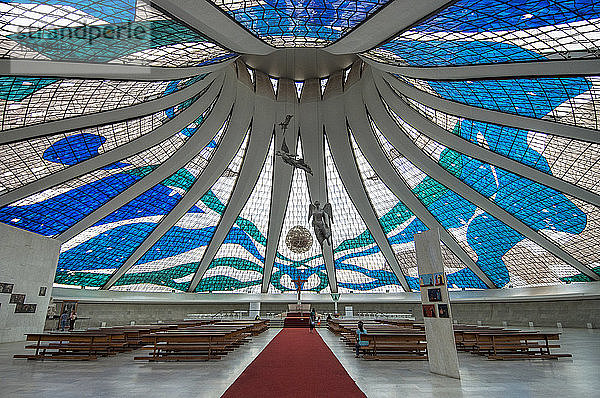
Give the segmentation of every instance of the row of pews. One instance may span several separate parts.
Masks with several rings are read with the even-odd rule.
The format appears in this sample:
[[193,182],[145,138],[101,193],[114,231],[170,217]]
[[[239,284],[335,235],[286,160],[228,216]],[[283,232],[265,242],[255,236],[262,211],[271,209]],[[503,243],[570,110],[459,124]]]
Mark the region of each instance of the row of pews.
[[219,359],[236,348],[248,341],[251,336],[260,334],[268,328],[268,321],[222,321],[183,329],[163,331],[151,334],[143,338],[144,345],[141,349],[150,351],[147,355],[134,357],[135,360],[157,361],[191,361]]
[[[514,359],[557,359],[563,357],[571,357],[571,354],[550,352],[561,347],[558,343],[561,333],[554,332],[530,331],[473,325],[453,324],[457,350],[483,356],[493,360]],[[363,335],[363,339],[369,342],[368,346],[360,347],[365,353],[364,359],[419,360],[427,359],[427,345],[424,324],[408,320],[368,320],[363,321],[367,334]],[[354,348],[356,340],[357,321],[328,320],[328,329],[341,337],[347,346]]]
[[250,336],[259,334],[268,328],[268,320],[248,321],[243,320],[229,321],[193,320],[161,324],[92,328],[81,331],[32,333],[26,335],[26,349],[35,350],[28,354],[16,354],[13,358],[23,358],[31,360],[95,360],[99,357],[106,357],[138,349],[151,350],[150,355],[135,357],[136,360],[160,361],[175,360],[206,360],[219,359],[248,340]]

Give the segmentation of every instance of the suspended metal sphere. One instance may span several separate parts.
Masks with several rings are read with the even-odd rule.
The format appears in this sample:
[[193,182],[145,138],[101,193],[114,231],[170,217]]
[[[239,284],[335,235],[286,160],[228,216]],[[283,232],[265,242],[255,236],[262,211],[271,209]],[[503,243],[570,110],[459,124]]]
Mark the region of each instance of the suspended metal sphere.
[[292,252],[300,254],[307,252],[311,248],[313,243],[313,239],[308,229],[302,226],[293,226],[288,232],[286,236],[286,245]]

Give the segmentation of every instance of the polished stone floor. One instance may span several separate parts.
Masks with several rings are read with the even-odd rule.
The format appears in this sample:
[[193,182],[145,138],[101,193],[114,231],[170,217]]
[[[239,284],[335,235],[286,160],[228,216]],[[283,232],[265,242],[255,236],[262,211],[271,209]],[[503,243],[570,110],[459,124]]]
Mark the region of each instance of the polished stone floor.
[[140,355],[140,351],[121,354],[108,358],[101,358],[95,361],[47,361],[43,362],[11,359],[13,354],[24,352],[24,343],[10,343],[0,344],[0,397],[21,398],[39,397],[58,398],[76,398],[89,397],[108,398],[141,397],[145,398],[220,397],[225,391],[273,338],[281,329],[269,329],[260,335],[253,337],[252,341],[230,353],[220,361],[202,362],[179,362],[151,363],[133,360],[134,355]]
[[[325,329],[319,329],[320,334],[361,389],[370,397],[442,397],[482,397],[486,398],[539,397],[561,398],[566,397],[588,398],[600,396],[600,330],[564,329],[561,341],[562,351],[574,354],[574,358],[555,361],[491,361],[469,354],[459,353],[462,379],[458,381],[428,373],[427,361],[366,361],[354,358],[353,352],[341,344],[339,338]],[[12,359],[13,354],[23,352],[23,343],[0,344],[0,397],[57,397],[61,398],[84,397],[141,397],[145,398],[164,397],[219,397],[273,338],[280,329],[271,329],[217,362],[173,363],[152,364],[133,361],[134,352],[88,362],[36,362]],[[323,386],[323,397],[327,397],[327,386]],[[301,370],[289,369],[300,374]],[[265,375],[266,384],[270,375]]]
[[[344,346],[337,336],[325,329],[320,329],[321,335],[361,390],[369,397],[385,397],[418,398],[437,397],[449,398],[458,397],[511,398],[546,397],[557,398],[570,397],[585,398],[600,397],[600,330],[574,329],[563,329],[560,342],[562,348],[558,351],[572,353],[574,358],[563,358],[559,360],[539,360],[493,361],[466,353],[459,353],[461,381],[429,373],[428,361],[368,361],[355,358],[353,351]],[[555,331],[558,329],[542,329]]]

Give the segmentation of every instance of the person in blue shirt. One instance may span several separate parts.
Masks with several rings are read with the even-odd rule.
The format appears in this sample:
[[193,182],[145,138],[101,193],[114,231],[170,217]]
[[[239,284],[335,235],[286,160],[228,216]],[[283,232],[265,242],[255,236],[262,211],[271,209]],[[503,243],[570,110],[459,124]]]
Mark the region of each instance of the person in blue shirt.
[[358,327],[356,330],[356,343],[355,345],[356,353],[355,357],[359,358],[360,352],[360,347],[364,347],[368,346],[369,342],[365,340],[362,340],[362,335],[365,335],[367,332],[362,321],[358,321]]

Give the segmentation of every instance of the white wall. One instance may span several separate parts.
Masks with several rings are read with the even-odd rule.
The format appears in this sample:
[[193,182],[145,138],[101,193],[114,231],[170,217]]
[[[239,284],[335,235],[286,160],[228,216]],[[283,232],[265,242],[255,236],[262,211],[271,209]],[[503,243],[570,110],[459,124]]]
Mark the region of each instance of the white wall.
[[[3,293],[0,285],[0,342],[24,341],[25,333],[39,332],[43,330],[46,314],[59,255],[60,244],[57,240],[48,238],[0,223],[0,284],[12,284],[12,293]],[[24,304],[36,304],[35,313],[15,313],[19,304],[10,303],[11,295],[18,295],[25,294]],[[47,287],[46,296],[40,296],[40,287]]]

